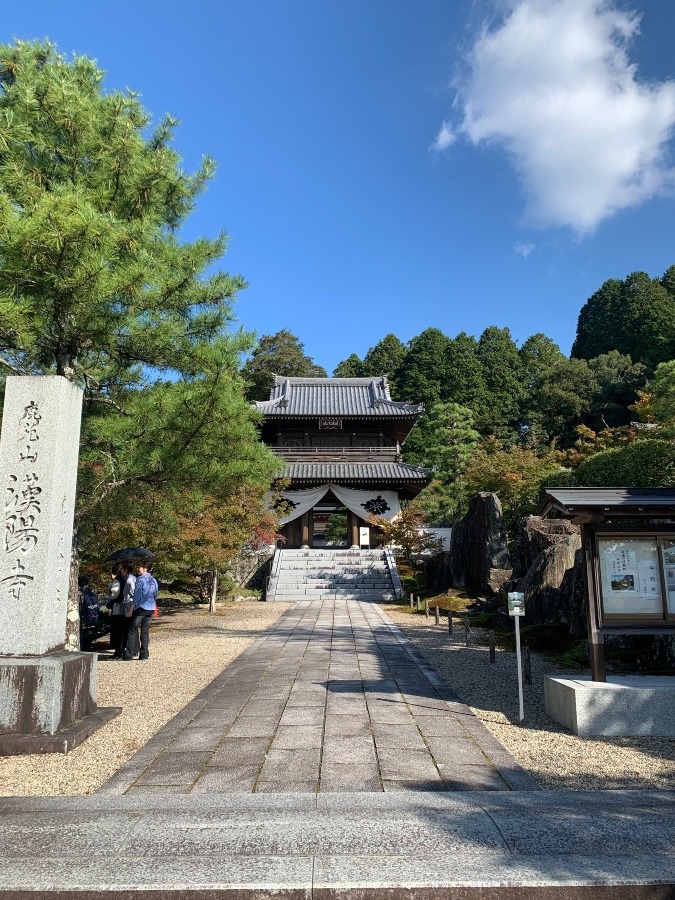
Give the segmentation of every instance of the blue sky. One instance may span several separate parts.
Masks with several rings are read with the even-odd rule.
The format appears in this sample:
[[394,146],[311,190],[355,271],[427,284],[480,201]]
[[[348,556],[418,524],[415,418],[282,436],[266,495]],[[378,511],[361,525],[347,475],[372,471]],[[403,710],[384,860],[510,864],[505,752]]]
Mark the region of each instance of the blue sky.
[[670,0],[307,0],[197,0],[171,9],[166,3],[120,0],[113,4],[33,1],[3,9],[1,41],[49,37],[62,52],[93,56],[106,71],[106,89],[133,88],[156,119],[168,111],[180,119],[175,144],[189,170],[207,153],[219,163],[218,173],[186,227],[187,237],[227,230],[231,245],[222,268],[243,275],[250,284],[235,304],[238,323],[260,335],[288,328],[304,342],[306,352],[329,371],[353,351],[361,356],[389,331],[406,341],[431,325],[452,336],[463,330],[478,337],[487,325],[508,326],[519,344],[534,332],[544,332],[569,354],[581,305],[606,279],[641,270],[658,277],[675,261],[674,232],[675,4]]

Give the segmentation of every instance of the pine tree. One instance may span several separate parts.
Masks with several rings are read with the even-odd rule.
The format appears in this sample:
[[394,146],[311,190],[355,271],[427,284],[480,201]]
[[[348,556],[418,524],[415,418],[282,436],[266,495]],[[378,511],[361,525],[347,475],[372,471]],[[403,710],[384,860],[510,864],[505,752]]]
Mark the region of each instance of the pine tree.
[[90,58],[61,56],[52,44],[19,42],[0,47],[0,365],[13,374],[60,374],[84,388],[83,434],[77,509],[81,540],[96,550],[95,536],[117,515],[152,522],[153,511],[176,518],[184,507],[196,512],[208,496],[225,505],[233,492],[251,484],[251,498],[276,471],[276,461],[257,441],[256,417],[244,397],[237,361],[251,343],[246,334],[230,333],[233,298],[245,281],[213,269],[226,248],[226,235],[183,242],[179,233],[216,167],[207,157],[194,175],[184,172],[172,143],[176,121],[168,116],[154,128],[135,93],[103,90],[103,73]]

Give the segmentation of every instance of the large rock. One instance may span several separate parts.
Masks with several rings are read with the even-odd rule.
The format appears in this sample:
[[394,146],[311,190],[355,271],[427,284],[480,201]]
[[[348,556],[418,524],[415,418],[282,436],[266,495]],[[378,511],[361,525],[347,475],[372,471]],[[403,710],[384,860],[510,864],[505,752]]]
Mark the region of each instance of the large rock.
[[567,536],[580,533],[580,527],[565,519],[546,519],[536,516],[529,516],[521,519],[518,523],[512,554],[513,573],[515,578],[523,578],[531,567],[538,556],[556,543]]
[[465,589],[472,592],[491,594],[497,593],[502,583],[510,577],[511,567],[503,521],[501,503],[495,494],[484,492],[472,498],[466,515],[453,529],[448,564],[451,586]]
[[[563,536],[537,556],[520,585],[520,590],[525,594],[525,624],[546,624],[566,621],[572,631],[577,624],[578,613],[571,604],[577,579],[574,575],[578,560],[580,574],[580,561],[577,557],[581,550],[581,541],[578,533]],[[563,597],[563,584],[572,596]]]

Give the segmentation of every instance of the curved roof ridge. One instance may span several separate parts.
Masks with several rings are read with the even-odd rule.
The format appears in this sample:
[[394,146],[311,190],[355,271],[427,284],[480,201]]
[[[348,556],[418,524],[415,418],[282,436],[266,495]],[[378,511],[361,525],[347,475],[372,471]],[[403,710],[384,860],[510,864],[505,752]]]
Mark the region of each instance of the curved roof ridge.
[[419,416],[423,411],[423,405],[392,400],[386,376],[343,378],[284,376],[275,375],[269,400],[254,402],[254,406],[261,412],[270,415],[280,415],[314,417],[319,416],[358,417],[389,416]]

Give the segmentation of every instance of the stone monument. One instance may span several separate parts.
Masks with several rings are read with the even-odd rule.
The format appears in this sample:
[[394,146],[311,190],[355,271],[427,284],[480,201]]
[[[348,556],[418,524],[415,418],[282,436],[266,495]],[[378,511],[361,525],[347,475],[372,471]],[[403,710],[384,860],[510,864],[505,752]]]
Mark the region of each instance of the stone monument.
[[12,376],[7,378],[0,445],[0,483],[4,488],[3,525],[0,548],[0,755],[43,752],[67,752],[116,714],[120,709],[96,709],[96,654],[65,651],[65,640],[82,401],[82,389],[60,376]]

